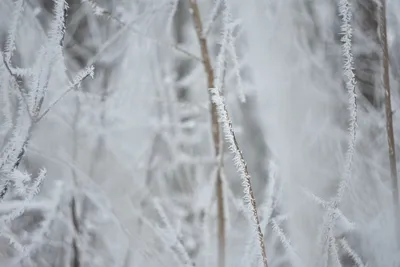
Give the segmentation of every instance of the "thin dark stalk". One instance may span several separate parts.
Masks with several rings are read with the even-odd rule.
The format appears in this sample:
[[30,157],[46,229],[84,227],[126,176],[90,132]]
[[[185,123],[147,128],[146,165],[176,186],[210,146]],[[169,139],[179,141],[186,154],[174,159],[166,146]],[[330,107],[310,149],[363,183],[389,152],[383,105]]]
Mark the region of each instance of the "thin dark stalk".
[[236,137],[223,97],[222,97],[218,88],[215,88],[210,91],[212,91],[213,103],[216,103],[218,107],[217,110],[224,129],[225,136],[229,144],[230,149],[234,156],[234,162],[240,175],[243,180],[243,185],[245,189],[245,197],[248,202],[250,206],[253,219],[254,220],[260,248],[263,264],[264,267],[268,267],[268,264],[265,246],[264,236],[261,227],[260,220],[258,215],[257,206],[252,185],[251,181],[251,177],[245,160]]
[[[396,159],[395,148],[395,144],[393,126],[393,121],[392,116],[393,114],[391,104],[391,93],[389,71],[389,55],[387,37],[386,12],[386,0],[381,0],[380,28],[381,43],[382,47],[383,57],[383,84],[385,92],[385,103],[386,123],[387,137],[389,149],[390,170],[391,174],[392,188],[392,195],[394,207],[394,212],[396,220],[395,222],[397,234],[397,239],[400,239],[400,220],[399,201],[399,197],[398,180]],[[398,243],[400,244],[400,240]]]
[[75,197],[73,197],[70,204],[71,210],[72,226],[73,224],[74,232],[75,232],[73,237],[72,242],[73,255],[71,261],[71,267],[80,267],[81,265],[80,256],[80,252],[77,239],[80,233],[79,221],[76,209],[76,202]]

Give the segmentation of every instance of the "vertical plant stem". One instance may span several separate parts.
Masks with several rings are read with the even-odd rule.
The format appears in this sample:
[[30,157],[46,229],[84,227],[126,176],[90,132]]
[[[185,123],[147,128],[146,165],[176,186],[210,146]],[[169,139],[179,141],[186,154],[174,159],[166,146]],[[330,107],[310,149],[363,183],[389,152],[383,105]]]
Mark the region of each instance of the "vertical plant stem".
[[260,247],[263,264],[264,267],[268,267],[264,238],[257,209],[256,201],[254,196],[254,192],[252,188],[251,179],[245,159],[237,141],[235,133],[223,98],[218,88],[211,88],[212,100],[216,105],[219,118],[222,123],[224,134],[227,141],[229,145],[230,149],[234,156],[234,163],[242,179],[242,183],[244,188],[245,198],[249,205],[249,209],[251,212],[252,218],[255,224],[256,232],[258,236],[259,246]]
[[[203,33],[203,26],[198,5],[196,0],[190,0],[190,10],[193,20],[201,51],[201,58],[207,77],[207,82],[209,97],[211,105],[211,111],[212,133],[213,143],[217,160],[223,157],[222,156],[220,137],[221,135],[216,104],[212,102],[212,94],[210,89],[214,87],[214,75],[207,45],[207,40]],[[219,267],[224,267],[225,265],[226,230],[224,201],[223,196],[224,195],[223,188],[223,183],[221,174],[222,170],[222,163],[219,161],[216,180],[217,184],[216,188],[218,216],[218,233]]]
[[380,31],[381,41],[383,56],[383,84],[385,92],[385,103],[386,121],[387,137],[389,149],[390,170],[391,174],[392,186],[392,193],[394,208],[394,212],[396,220],[395,224],[398,242],[400,246],[400,222],[399,199],[398,180],[396,160],[395,147],[395,142],[394,137],[393,126],[391,100],[390,80],[389,73],[389,56],[387,38],[386,11],[386,0],[381,0],[380,27]]
[[71,208],[71,215],[72,223],[74,231],[73,237],[72,244],[73,253],[71,261],[71,267],[81,267],[80,252],[78,242],[78,238],[80,234],[79,219],[78,219],[76,203],[75,197],[73,196],[71,200],[70,206]]
[[220,135],[219,142],[219,146],[220,150],[218,166],[217,171],[217,180],[216,191],[217,199],[218,221],[218,233],[219,239],[218,243],[219,251],[219,267],[225,267],[225,259],[226,235],[225,231],[226,219],[225,215],[224,192],[224,182],[222,177],[223,175],[223,168],[224,164],[223,159],[223,138],[221,134]]

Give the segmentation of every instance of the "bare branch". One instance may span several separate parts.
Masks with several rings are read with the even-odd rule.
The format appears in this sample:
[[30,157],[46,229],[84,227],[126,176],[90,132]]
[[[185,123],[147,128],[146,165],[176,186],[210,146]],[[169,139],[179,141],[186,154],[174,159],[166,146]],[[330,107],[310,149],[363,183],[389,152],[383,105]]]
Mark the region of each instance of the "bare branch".
[[241,176],[245,194],[245,198],[249,205],[255,224],[258,237],[259,244],[264,267],[268,267],[267,259],[264,240],[264,236],[262,231],[258,214],[256,202],[253,191],[251,181],[251,177],[248,171],[247,164],[245,160],[242,152],[237,141],[229,115],[226,106],[225,102],[218,89],[216,88],[212,88],[213,103],[215,103],[218,108],[217,109],[220,120],[221,120],[226,140],[228,141],[231,150],[234,155],[234,162]]
[[[218,118],[217,107],[212,101],[212,95],[210,90],[208,89],[211,106],[211,118],[212,136],[216,159],[220,159],[216,175],[217,186],[216,188],[218,216],[218,238],[219,260],[219,267],[225,267],[226,227],[225,216],[224,197],[224,191],[222,177],[223,166],[222,163],[222,156],[223,152],[221,144],[222,144],[221,139],[220,126]],[[196,32],[200,46],[202,58],[202,61],[207,78],[207,84],[208,88],[213,88],[215,76],[214,75],[208,50],[206,37],[203,33],[203,25],[201,19],[200,12],[196,1],[191,0],[190,3],[191,12]]]
[[256,230],[260,247],[264,267],[268,267],[267,258],[265,249],[264,238],[261,228],[255,199],[251,183],[251,179],[242,153],[239,147],[224,101],[220,94],[221,88],[214,88],[214,73],[212,68],[207,46],[207,39],[204,37],[202,23],[199,9],[196,0],[190,0],[190,6],[197,35],[201,50],[203,61],[203,63],[207,77],[209,91],[209,95],[211,99],[212,105],[213,138],[215,147],[217,152],[221,153],[220,146],[218,142],[220,134],[219,125],[222,122],[226,140],[229,142],[231,150],[234,154],[234,161],[242,178],[245,191],[245,197],[249,202],[252,213],[256,226]]
[[392,184],[392,194],[394,207],[394,211],[396,220],[395,223],[397,234],[397,241],[400,237],[400,225],[399,227],[400,220],[398,179],[397,170],[395,148],[395,142],[394,138],[392,114],[391,99],[391,93],[389,71],[389,56],[387,36],[386,15],[386,0],[381,0],[380,23],[380,31],[381,43],[383,55],[383,84],[385,92],[385,102],[386,124],[387,136],[389,151],[390,168]]

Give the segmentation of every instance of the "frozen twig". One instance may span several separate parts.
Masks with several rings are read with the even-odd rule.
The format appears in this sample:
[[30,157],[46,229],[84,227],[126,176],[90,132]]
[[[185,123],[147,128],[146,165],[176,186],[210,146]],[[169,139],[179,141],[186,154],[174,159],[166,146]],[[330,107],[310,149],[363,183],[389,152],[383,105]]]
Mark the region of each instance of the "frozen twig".
[[365,266],[362,260],[358,254],[352,249],[345,238],[341,238],[343,239],[340,239],[340,244],[342,247],[346,252],[353,260],[356,264],[357,267],[365,267]]
[[[223,44],[218,58],[219,72],[215,76],[212,67],[207,45],[207,40],[204,35],[200,12],[196,0],[190,0],[190,7],[198,39],[200,45],[204,68],[207,75],[207,83],[212,104],[211,111],[214,143],[216,150],[216,154],[222,153],[219,144],[220,129],[219,128],[221,124],[227,140],[234,155],[234,161],[242,178],[245,192],[245,199],[249,202],[254,221],[256,225],[256,230],[260,247],[264,267],[268,266],[263,234],[261,228],[254,195],[251,184],[251,179],[247,169],[247,165],[239,148],[233,129],[232,124],[229,118],[225,104],[220,94],[223,86],[223,71],[225,51],[226,44]],[[226,24],[223,33],[223,42],[227,42],[229,33],[229,25]]]
[[233,153],[235,165],[242,179],[242,183],[244,188],[245,199],[249,206],[255,225],[262,257],[264,267],[268,266],[263,233],[261,227],[257,209],[256,201],[254,195],[251,182],[251,177],[248,171],[247,164],[245,160],[242,152],[239,147],[228,112],[223,98],[220,93],[219,89],[215,88],[211,88],[213,104],[214,102],[217,107],[218,117],[221,122],[226,141],[228,142],[231,152]]
[[[225,216],[224,197],[224,192],[222,174],[222,156],[223,152],[221,138],[220,126],[218,118],[217,107],[212,101],[212,95],[209,89],[209,95],[211,106],[211,121],[213,146],[214,146],[216,159],[219,159],[218,168],[216,176],[217,188],[216,197],[217,195],[218,217],[218,238],[219,260],[219,267],[224,267],[225,265],[226,228]],[[211,61],[207,45],[207,40],[203,33],[203,24],[202,22],[199,8],[195,0],[190,0],[190,12],[192,16],[198,40],[200,45],[202,61],[207,78],[207,88],[213,88],[216,79],[211,63]],[[221,79],[221,85],[223,82],[221,77]]]
[[352,16],[350,4],[348,0],[341,0],[339,4],[339,12],[342,19],[341,31],[343,35],[341,39],[342,43],[342,53],[344,58],[343,67],[346,79],[346,87],[348,95],[348,108],[350,112],[349,125],[349,133],[348,148],[346,152],[344,171],[344,174],[341,180],[337,194],[336,201],[340,202],[341,199],[344,193],[345,188],[350,180],[352,175],[352,171],[353,159],[355,151],[356,142],[357,120],[357,106],[356,83],[354,68],[354,61],[352,51],[352,35],[353,33],[351,24]]
[[341,176],[338,188],[335,196],[328,202],[324,204],[321,200],[320,204],[323,204],[325,211],[323,219],[323,223],[319,231],[319,246],[322,250],[321,254],[321,258],[318,258],[319,264],[327,264],[330,255],[333,261],[340,265],[340,261],[337,251],[336,238],[334,235],[334,228],[341,215],[338,208],[341,202],[346,189],[352,177],[353,165],[353,160],[355,152],[357,127],[357,105],[356,82],[354,70],[354,61],[352,51],[352,39],[353,31],[351,23],[352,19],[352,14],[350,2],[347,0],[340,0],[338,5],[339,13],[341,20],[342,47],[343,65],[343,71],[346,79],[345,84],[348,96],[348,109],[350,113],[349,119],[348,138],[348,143],[345,157],[344,170]]
[[395,219],[395,224],[398,242],[400,247],[400,213],[398,181],[394,136],[392,115],[393,115],[391,104],[391,93],[389,71],[389,56],[387,36],[386,15],[386,0],[381,0],[381,5],[379,23],[380,35],[381,41],[380,39],[383,55],[383,85],[385,93],[385,103],[386,123],[387,137],[389,152],[390,169],[392,185],[392,192],[393,204]]

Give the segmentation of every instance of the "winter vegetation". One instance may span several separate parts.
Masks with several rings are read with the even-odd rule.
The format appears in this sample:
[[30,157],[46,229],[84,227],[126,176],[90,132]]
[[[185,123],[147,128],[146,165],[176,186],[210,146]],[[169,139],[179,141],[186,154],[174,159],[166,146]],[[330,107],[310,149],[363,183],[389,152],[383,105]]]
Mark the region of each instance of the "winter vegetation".
[[400,210],[397,166],[400,147],[400,37],[400,2],[394,0],[0,0],[0,267],[157,267],[161,266],[232,267],[400,267]]

